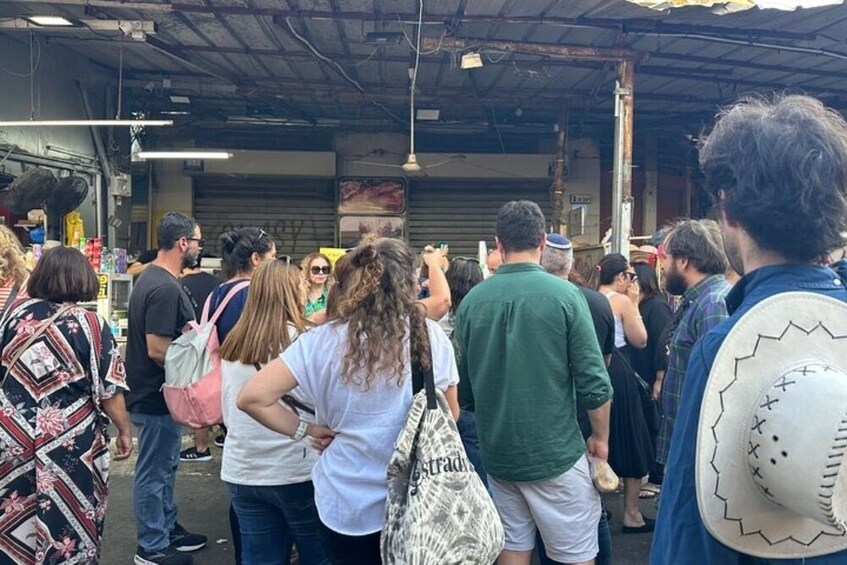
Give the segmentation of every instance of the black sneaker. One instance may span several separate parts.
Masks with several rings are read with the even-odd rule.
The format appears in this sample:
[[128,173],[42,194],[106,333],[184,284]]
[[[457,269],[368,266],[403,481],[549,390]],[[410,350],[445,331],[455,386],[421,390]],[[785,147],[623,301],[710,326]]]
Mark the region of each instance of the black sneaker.
[[221,448],[225,447],[224,446],[226,435],[222,433],[214,438],[214,443],[217,447]]
[[170,533],[170,545],[180,552],[193,552],[205,547],[207,540],[206,536],[189,532],[178,523]]
[[146,552],[139,545],[134,560],[134,565],[192,565],[194,560],[192,556],[179,553],[173,544],[161,550],[150,552]]
[[207,461],[212,460],[212,456],[209,449],[203,452],[199,452],[196,447],[192,447],[184,450],[180,453],[180,461],[186,462]]

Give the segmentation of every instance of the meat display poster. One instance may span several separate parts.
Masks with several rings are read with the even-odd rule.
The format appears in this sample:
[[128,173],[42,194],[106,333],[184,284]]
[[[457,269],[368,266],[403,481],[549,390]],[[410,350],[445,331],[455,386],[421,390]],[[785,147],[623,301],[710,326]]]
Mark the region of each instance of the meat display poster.
[[339,225],[340,237],[340,248],[346,248],[356,247],[364,236],[371,234],[381,237],[404,238],[404,217],[370,216],[345,216],[340,219]]
[[405,184],[402,179],[370,178],[353,178],[347,177],[339,180],[339,199],[338,214],[376,215],[385,214],[396,215],[405,213]]

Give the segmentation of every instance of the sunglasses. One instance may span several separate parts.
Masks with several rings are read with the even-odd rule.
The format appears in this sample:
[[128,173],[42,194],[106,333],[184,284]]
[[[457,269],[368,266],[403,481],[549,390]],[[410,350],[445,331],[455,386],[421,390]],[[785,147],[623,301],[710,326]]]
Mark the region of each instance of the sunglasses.
[[190,241],[194,241],[198,242],[198,246],[201,248],[205,247],[206,240],[203,238],[186,237],[186,240]]
[[310,269],[311,274],[316,275],[322,274],[325,275],[329,275],[331,272],[331,266],[312,266]]
[[633,280],[637,279],[637,274],[633,272],[625,271],[622,273],[625,274],[631,281],[635,281]]

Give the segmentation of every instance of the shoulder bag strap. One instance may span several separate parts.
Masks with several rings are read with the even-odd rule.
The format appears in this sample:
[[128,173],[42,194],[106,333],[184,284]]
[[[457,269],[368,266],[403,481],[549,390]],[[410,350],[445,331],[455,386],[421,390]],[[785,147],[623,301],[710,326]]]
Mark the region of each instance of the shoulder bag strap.
[[216,308],[210,320],[208,317],[212,295],[210,295],[205,304],[202,316],[201,317],[201,323],[210,323],[214,325],[222,314],[231,300],[242,290],[250,285],[250,281],[246,280],[234,285],[226,295],[221,303]]
[[[418,394],[416,393],[425,388],[427,400],[427,409],[434,410],[438,408],[436,395],[432,363],[431,346],[430,344],[430,365],[428,369],[424,369],[418,362],[412,362],[412,373],[413,395]],[[414,330],[410,327],[409,353],[411,358],[411,347]]]
[[[299,415],[298,410],[301,410],[315,416],[315,409],[299,401],[289,394],[285,394],[281,399],[294,413]],[[254,363],[253,365],[259,372],[262,368],[259,363]]]
[[[14,366],[25,351],[62,315],[75,306],[74,304],[68,304],[59,308],[59,310],[49,318],[43,321],[41,324],[16,352],[10,361],[8,368],[10,369]],[[6,373],[8,375],[8,369]]]

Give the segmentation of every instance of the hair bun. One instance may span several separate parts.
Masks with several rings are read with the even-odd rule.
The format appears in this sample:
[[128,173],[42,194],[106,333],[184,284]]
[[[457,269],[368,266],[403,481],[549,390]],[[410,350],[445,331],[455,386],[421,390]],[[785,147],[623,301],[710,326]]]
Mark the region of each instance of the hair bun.
[[377,252],[376,247],[372,244],[369,244],[362,246],[356,251],[351,259],[352,265],[357,268],[364,267],[374,262],[377,258]]
[[231,253],[235,248],[241,238],[237,231],[232,230],[227,232],[222,233],[219,237],[219,239],[221,242],[223,251],[227,253]]

